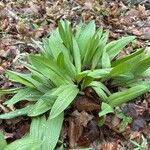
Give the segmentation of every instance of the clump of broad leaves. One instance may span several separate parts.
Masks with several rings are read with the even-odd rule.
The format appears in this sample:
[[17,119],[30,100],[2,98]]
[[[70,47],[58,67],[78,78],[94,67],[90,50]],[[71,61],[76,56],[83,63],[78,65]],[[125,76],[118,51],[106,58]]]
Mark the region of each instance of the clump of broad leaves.
[[[42,43],[35,42],[41,50],[41,54],[30,54],[28,57],[28,64],[24,64],[31,73],[25,74],[8,70],[6,74],[12,82],[20,83],[21,86],[11,89],[0,89],[0,95],[9,94],[15,94],[12,98],[3,103],[8,107],[10,107],[24,100],[28,101],[23,108],[0,115],[0,119],[9,119],[23,115],[26,115],[32,117],[32,121],[30,131],[23,138],[8,145],[1,134],[0,144],[4,150],[34,149],[41,150],[52,150],[55,148],[58,141],[64,118],[65,110],[70,108],[72,102],[75,101],[77,96],[85,95],[86,97],[85,89],[88,88],[92,89],[99,98],[100,108],[99,116],[101,117],[109,113],[113,112],[116,107],[122,104],[134,99],[140,95],[149,91],[150,89],[150,82],[144,80],[144,78],[150,76],[150,56],[142,49],[137,50],[133,53],[121,58],[116,59],[118,55],[123,48],[136,38],[133,36],[124,37],[116,41],[108,42],[109,32],[103,30],[103,28],[96,29],[94,21],[92,21],[86,25],[82,23],[78,24],[73,33],[71,26],[71,22],[64,20],[66,21],[59,21],[58,28],[54,30],[48,38],[44,39]],[[109,88],[109,85],[114,86],[119,86],[122,90],[114,92]]]

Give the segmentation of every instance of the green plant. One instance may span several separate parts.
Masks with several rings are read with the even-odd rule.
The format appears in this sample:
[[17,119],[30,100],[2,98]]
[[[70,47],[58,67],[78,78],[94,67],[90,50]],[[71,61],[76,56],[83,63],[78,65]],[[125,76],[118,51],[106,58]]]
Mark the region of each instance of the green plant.
[[[47,149],[52,150],[56,146],[59,136],[64,116],[64,110],[68,108],[77,95],[85,94],[84,90],[88,87],[92,88],[99,97],[102,104],[102,111],[100,112],[100,116],[105,115],[108,113],[113,112],[113,108],[129,101],[150,90],[150,83],[142,80],[144,77],[150,75],[149,69],[150,65],[150,56],[145,53],[143,48],[121,59],[116,59],[117,56],[122,49],[129,43],[135,39],[135,36],[124,37],[114,42],[107,43],[109,35],[108,31],[104,31],[102,28],[96,29],[94,21],[92,21],[87,25],[81,23],[76,26],[76,31],[72,32],[70,21],[60,21],[57,29],[53,31],[49,37],[43,40],[42,45],[33,40],[41,50],[41,54],[29,54],[28,59],[29,63],[24,65],[31,72],[27,74],[6,70],[6,74],[10,80],[21,84],[22,85],[13,89],[0,89],[0,95],[7,94],[15,94],[12,98],[4,103],[8,107],[12,106],[21,101],[27,100],[28,102],[26,107],[4,114],[0,114],[0,119],[8,119],[23,115],[34,117],[41,115],[49,111],[49,117],[47,121],[48,126],[54,132],[44,132],[46,138],[47,144],[42,144],[44,146],[43,150]],[[124,90],[113,93],[110,93],[109,86],[120,86]],[[110,81],[111,85],[107,85]]]
[[140,144],[137,142],[133,140],[130,140],[130,142],[136,147],[132,150],[148,150],[148,142],[146,138],[145,140],[145,138],[142,134],[142,143]]
[[122,120],[119,126],[119,131],[122,132],[123,132],[130,123],[132,123],[132,121],[133,121],[131,117],[125,115],[121,112],[117,112],[116,114],[118,118]]
[[[1,146],[1,150],[26,150],[30,149],[37,150],[45,149],[45,150],[49,148],[52,149],[54,149],[53,139],[57,138],[58,140],[59,136],[60,135],[54,134],[52,137],[51,135],[56,132],[60,132],[61,128],[61,125],[63,121],[63,113],[61,116],[60,114],[58,118],[57,116],[57,120],[53,120],[52,118],[51,122],[49,118],[47,120],[46,117],[44,115],[40,117],[36,117],[32,119],[30,130],[28,134],[27,134],[22,138],[13,142],[12,143],[7,145],[7,143],[4,139],[3,135],[1,133],[0,135],[0,139],[1,139],[0,143],[2,147]],[[56,131],[54,128],[52,131],[51,127],[54,125],[56,126]],[[51,136],[51,140],[49,140],[49,136]]]

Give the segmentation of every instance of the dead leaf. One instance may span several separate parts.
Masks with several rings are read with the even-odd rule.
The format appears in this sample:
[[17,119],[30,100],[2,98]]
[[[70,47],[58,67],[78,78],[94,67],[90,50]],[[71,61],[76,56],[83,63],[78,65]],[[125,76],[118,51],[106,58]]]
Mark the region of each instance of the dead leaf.
[[83,110],[80,114],[77,110],[73,112],[72,115],[73,116],[77,117],[76,118],[76,122],[78,122],[85,127],[86,127],[88,122],[93,119],[93,116],[88,114],[88,113],[84,111]]
[[143,129],[146,124],[146,122],[142,117],[138,117],[138,118],[133,120],[132,127],[133,132],[134,131],[138,131],[142,129],[142,127]]
[[100,145],[99,150],[117,150],[118,144],[116,143],[107,143]]
[[100,109],[100,105],[93,99],[85,96],[79,96],[81,97],[77,97],[74,102],[73,105],[73,107],[79,111],[90,111],[99,110]]
[[150,41],[150,27],[144,27],[140,29],[141,34],[142,32],[141,38],[144,39],[149,39]]
[[88,114],[88,113],[84,111],[83,110],[80,114],[77,110],[75,111],[70,115],[73,117],[69,117],[69,131],[68,129],[69,142],[70,148],[76,148],[78,144],[77,143],[77,142],[82,136],[84,132],[84,129],[86,129],[88,125],[88,124],[93,118],[93,116]]
[[145,110],[146,109],[142,106],[137,105],[133,103],[130,103],[126,105],[122,108],[122,110],[124,114],[133,118],[137,118],[141,115],[142,115]]
[[84,147],[88,146],[96,140],[98,140],[99,136],[100,138],[99,130],[97,124],[97,122],[96,122],[93,120],[89,122],[86,128],[84,128],[84,130],[82,134],[78,140],[77,143],[78,146]]

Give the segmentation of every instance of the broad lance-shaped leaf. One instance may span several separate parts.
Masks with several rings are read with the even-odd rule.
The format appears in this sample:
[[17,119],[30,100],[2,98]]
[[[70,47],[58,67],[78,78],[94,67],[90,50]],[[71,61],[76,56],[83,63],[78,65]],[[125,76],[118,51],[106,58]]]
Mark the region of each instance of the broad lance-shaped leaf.
[[125,73],[118,76],[113,79],[111,84],[113,85],[117,85],[120,86],[118,85],[123,86],[129,86],[130,84],[130,83],[134,82],[138,82],[133,73],[129,72],[127,73]]
[[142,77],[146,77],[150,76],[150,67],[140,75],[144,76]]
[[108,40],[109,33],[107,30],[103,35],[101,39],[99,40],[99,44],[97,50],[94,55],[92,61],[92,68],[91,66],[92,70],[95,69],[100,62],[100,60],[102,56],[104,48]]
[[105,77],[111,72],[112,68],[106,68],[102,69],[96,69],[92,71],[88,71],[90,72],[86,75],[94,78],[101,78]]
[[57,97],[53,95],[52,96],[52,92],[51,90],[47,92],[42,96],[41,97],[33,106],[31,110],[28,112],[28,116],[33,116],[31,117],[36,116],[37,116],[42,114],[46,112],[51,109],[53,104],[54,104],[54,100],[55,101]]
[[34,79],[43,84],[43,86],[48,87],[48,89],[53,87],[54,86],[52,82],[53,81],[51,81],[46,77],[41,74],[35,67],[29,64],[25,64],[25,67],[29,70],[31,71],[32,77]]
[[0,95],[9,94],[17,93],[21,88],[14,88],[10,89],[0,89]]
[[106,45],[106,51],[108,54],[110,58],[111,61],[116,55],[118,55],[121,50],[132,41],[135,39],[135,36],[127,36],[129,37],[124,37],[116,41],[110,42],[110,43]]
[[55,102],[53,106],[52,107],[51,111],[50,116],[51,119],[56,117],[57,116],[67,108],[77,95],[79,91],[79,89],[74,85],[68,85],[68,87],[62,92],[58,95],[58,97]]
[[101,111],[99,113],[99,117],[101,117],[109,113],[115,112],[114,111],[113,109],[109,104],[102,102]]
[[85,70],[87,71],[83,71],[77,74],[75,78],[78,83],[81,81],[82,81],[83,78],[87,76],[87,74],[91,72],[91,70]]
[[85,54],[86,46],[88,43],[90,39],[94,34],[96,29],[95,24],[94,20],[93,22],[92,20],[82,31],[80,34],[79,39],[78,37],[77,42],[81,51],[81,58],[83,58]]
[[84,24],[85,25],[82,21],[82,19],[79,24],[76,25],[76,28],[75,39],[78,39],[81,33],[84,28]]
[[102,68],[111,68],[111,65],[109,56],[107,52],[106,51],[105,49],[102,55]]
[[138,50],[135,52],[125,56],[126,57],[121,58],[116,60],[111,63],[111,66],[114,67],[128,60],[130,60],[135,57],[138,56],[139,56],[138,59],[143,58],[144,54],[144,49],[139,49],[141,50]]
[[41,140],[37,140],[32,138],[22,138],[24,139],[20,139],[13,142],[7,146],[6,146],[4,150],[30,150],[28,149],[33,150],[38,150],[40,147],[42,143],[42,141]]
[[60,135],[60,131],[61,131],[64,118],[64,113],[62,112],[58,115],[56,115],[58,116],[52,119],[49,117],[46,124],[46,127],[44,135],[44,139],[45,139],[42,145],[42,150],[54,150],[57,143]]
[[79,47],[77,42],[75,38],[73,36],[73,55],[75,66],[78,74],[79,73],[81,72],[81,56]]
[[149,91],[150,89],[150,84],[148,83],[143,84],[137,85],[121,92],[117,92],[113,94],[109,97],[108,98],[107,100],[109,105],[112,107],[115,107],[121,105],[123,103],[125,103],[145,93]]
[[96,31],[94,35],[93,35],[85,48],[86,50],[85,51],[85,55],[83,59],[83,65],[85,65],[85,66],[90,64],[92,60],[93,56],[95,53],[98,47],[99,43],[99,36],[98,36]]
[[107,87],[102,83],[97,81],[93,81],[90,85],[91,86],[99,87],[100,88],[106,92],[108,94],[106,95],[111,95],[111,93]]
[[32,65],[34,65],[37,70],[38,68],[39,72],[40,72],[45,76],[48,78],[58,86],[60,86],[62,84],[68,83],[72,83],[71,79],[68,78],[68,76],[65,76],[62,71],[59,67],[55,61],[56,60],[45,58],[47,57],[40,56],[30,55],[30,59],[32,63]]
[[7,71],[6,73],[9,77],[9,79],[15,82],[18,82],[29,87],[33,88],[37,88],[38,90],[43,92],[44,90],[45,92],[45,89],[43,85],[39,82],[33,79],[31,75],[32,74],[23,74],[21,73],[8,70]]
[[92,87],[97,94],[102,100],[103,101],[107,102],[107,100],[108,96],[106,94],[100,87],[94,86]]
[[61,38],[62,39],[64,44],[71,53],[72,47],[72,36],[71,25],[69,21],[65,20],[66,21],[61,20],[58,25],[60,27],[58,27]]
[[30,106],[26,106],[26,107],[21,109],[17,109],[14,111],[12,111],[8,113],[2,114],[0,115],[0,119],[10,119],[20,116],[25,115],[31,110],[32,106],[31,104]]
[[72,62],[68,59],[65,57],[63,53],[61,53],[58,55],[57,62],[57,63],[62,71],[63,69],[65,73],[65,76],[69,76],[69,78],[71,78],[73,80],[76,74],[76,69]]
[[91,78],[93,77],[87,76],[83,79],[81,86],[81,90],[85,89],[88,85],[89,87],[89,84],[95,79]]
[[148,57],[147,57],[138,62],[137,63],[133,71],[134,74],[138,76],[139,75],[141,74],[149,68],[150,68],[150,56]]
[[31,101],[35,101],[39,99],[42,93],[34,89],[29,88],[25,88],[20,90],[19,90],[17,94],[14,95],[11,99],[6,101],[7,102],[3,103],[9,107],[20,101],[25,100]]
[[30,59],[33,66],[34,64],[35,68],[39,69],[40,73],[41,73],[52,81],[56,86],[60,86],[62,84],[68,83],[72,82],[71,79],[68,79],[67,76],[64,76],[63,73],[59,67],[54,60],[52,60],[42,56],[38,56],[30,55]]
[[51,58],[53,56],[51,50],[50,45],[51,45],[49,41],[50,38],[45,38],[45,40],[44,38],[42,42],[43,44],[43,48],[46,56]]
[[34,117],[32,120],[30,128],[30,135],[29,133],[30,138],[31,138],[35,139],[40,140],[44,139],[45,129],[46,131],[46,125],[47,121],[45,116],[44,115],[39,117]]
[[42,114],[46,112],[51,109],[52,106],[47,104],[46,102],[41,99],[42,100],[39,100],[34,104],[32,109],[29,111],[27,115],[31,117],[37,116]]
[[60,36],[63,42],[67,48],[69,48],[69,44],[68,37],[67,37],[65,29],[66,29],[65,26],[65,21],[61,20],[58,24],[58,28]]
[[0,150],[4,150],[4,149],[7,145],[7,143],[1,130],[0,131]]
[[105,85],[100,82],[96,81],[94,81],[90,83],[90,85],[101,99],[106,102],[107,102],[108,95],[111,95],[110,91],[108,89]]
[[49,44],[50,50],[52,54],[52,55],[55,59],[56,60],[60,52],[64,52],[62,53],[69,59],[70,58],[70,54],[67,49],[64,45],[63,42],[58,39],[58,36],[57,38],[55,34],[57,34],[55,32],[57,31],[53,32],[51,36],[49,38]]
[[115,66],[114,67],[111,71],[109,75],[109,77],[114,77],[128,73],[132,73],[132,72],[134,68],[140,60],[141,59],[141,55],[143,54],[138,54],[140,55],[135,55],[134,57],[130,57],[130,59],[125,60],[127,61],[122,61],[122,62]]
[[6,73],[9,77],[9,79],[15,82],[18,82],[29,87],[34,88],[34,86],[31,81],[28,80],[30,77],[26,75],[16,72],[8,70],[7,69]]

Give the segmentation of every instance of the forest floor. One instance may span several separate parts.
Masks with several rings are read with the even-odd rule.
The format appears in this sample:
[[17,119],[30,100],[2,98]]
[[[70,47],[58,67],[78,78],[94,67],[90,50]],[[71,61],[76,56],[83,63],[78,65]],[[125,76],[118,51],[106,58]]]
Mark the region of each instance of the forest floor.
[[[128,35],[134,35],[138,38],[119,55],[125,55],[130,53],[136,49],[143,47],[145,47],[147,51],[150,51],[150,0],[1,0],[0,3],[0,88],[9,88],[14,85],[5,77],[4,73],[6,69],[9,69],[17,71],[24,71],[24,66],[20,63],[20,59],[25,61],[25,56],[29,53],[38,53],[39,50],[34,46],[31,39],[40,41],[50,33],[50,31],[57,27],[57,24],[60,19],[67,19],[71,21],[74,26],[81,21],[88,22],[91,20],[95,20],[97,27],[103,26],[102,27],[110,31],[110,41]],[[110,115],[107,116],[105,125],[101,129],[99,132],[101,143],[96,142],[97,136],[97,129],[94,123],[88,126],[88,132],[83,134],[80,138],[85,140],[78,140],[78,142],[73,140],[69,141],[69,145],[77,145],[83,147],[90,145],[94,147],[98,150],[132,150],[136,148],[140,150],[148,150],[148,143],[150,143],[150,94],[148,93],[138,98],[136,101],[127,104],[122,107],[122,111],[124,115],[118,114],[118,116]],[[10,142],[20,138],[29,130],[30,124],[30,119],[26,117],[17,117],[19,118],[4,121],[0,119],[0,129],[3,130],[6,139]],[[82,120],[81,124],[87,123],[93,118],[86,112],[81,113],[75,111],[73,115],[76,117],[75,124]],[[3,103],[8,97],[2,96],[0,98],[0,113],[7,112],[15,109],[15,105],[13,108],[8,108],[3,105]],[[77,131],[70,127],[64,127],[63,132],[64,137],[65,137],[67,130],[72,130],[70,134],[76,134]],[[87,140],[83,138],[91,132],[91,138]],[[130,122],[130,117],[133,120]]]

